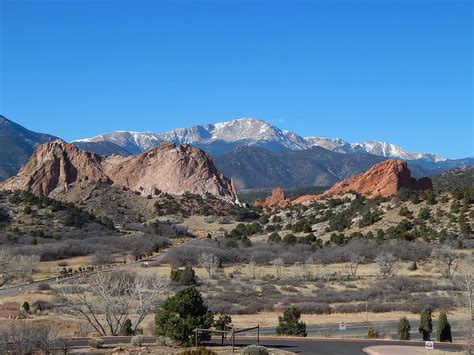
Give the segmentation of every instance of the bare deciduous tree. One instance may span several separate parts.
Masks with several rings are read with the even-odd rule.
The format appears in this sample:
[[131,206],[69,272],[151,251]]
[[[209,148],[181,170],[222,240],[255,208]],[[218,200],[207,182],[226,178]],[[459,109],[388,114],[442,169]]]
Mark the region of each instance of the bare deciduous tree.
[[156,310],[164,293],[169,289],[169,283],[167,279],[156,275],[152,276],[139,275],[129,271],[101,272],[88,277],[83,276],[73,280],[71,284],[61,288],[57,291],[58,303],[84,318],[101,336],[110,335],[118,335],[128,318],[132,321],[133,330],[135,332],[145,317]]
[[309,280],[307,281],[313,280],[313,267],[315,263],[315,262],[314,258],[310,256],[309,258],[305,260],[305,262],[301,264],[303,280]]
[[440,248],[434,250],[432,255],[438,262],[442,268],[442,275],[448,279],[452,279],[452,278],[457,270],[459,265],[460,255],[456,253],[456,252],[449,248],[444,247]]
[[277,280],[281,279],[282,272],[282,268],[284,264],[284,262],[282,258],[276,258],[269,263],[275,267],[276,275]]
[[26,278],[29,274],[33,272],[37,265],[39,261],[39,256],[35,255],[21,255],[16,253],[11,249],[7,247],[0,247],[0,287],[10,282],[15,279],[22,280]]
[[257,267],[257,263],[253,260],[251,260],[248,264],[249,271],[253,280],[254,279],[256,278]]
[[474,258],[471,256],[465,260],[460,264],[459,271],[453,279],[454,284],[460,289],[459,305],[463,314],[467,314],[467,318],[461,324],[466,340],[467,338],[466,347],[467,354],[474,354]]
[[379,269],[379,276],[384,277],[390,277],[394,275],[397,259],[393,254],[387,251],[382,251],[374,260],[377,265]]
[[365,256],[353,251],[349,255],[349,274],[354,280],[357,276],[357,272],[359,265],[365,261]]
[[205,268],[205,269],[208,273],[210,278],[212,278],[216,269],[218,268],[219,264],[219,259],[216,255],[209,253],[202,253],[199,257],[198,261],[199,265],[200,265]]

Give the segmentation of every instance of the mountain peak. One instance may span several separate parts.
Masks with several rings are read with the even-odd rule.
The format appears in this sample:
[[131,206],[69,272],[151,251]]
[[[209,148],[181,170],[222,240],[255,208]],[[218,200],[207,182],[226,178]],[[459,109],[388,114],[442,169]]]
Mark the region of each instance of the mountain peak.
[[214,155],[221,155],[229,152],[240,146],[251,146],[262,147],[274,151],[299,151],[308,149],[316,146],[339,153],[352,154],[368,153],[389,158],[397,158],[407,160],[425,160],[431,162],[436,162],[445,160],[444,158],[434,154],[412,152],[387,142],[371,141],[351,143],[339,138],[334,139],[317,136],[302,137],[293,132],[281,129],[261,119],[252,117],[242,117],[228,121],[224,121],[211,124],[198,125],[188,128],[180,128],[162,133],[117,131],[104,134],[91,138],[87,138],[75,142],[102,142],[106,141],[117,145],[133,154],[139,153],[165,142],[172,142],[176,144],[190,144],[201,148]]

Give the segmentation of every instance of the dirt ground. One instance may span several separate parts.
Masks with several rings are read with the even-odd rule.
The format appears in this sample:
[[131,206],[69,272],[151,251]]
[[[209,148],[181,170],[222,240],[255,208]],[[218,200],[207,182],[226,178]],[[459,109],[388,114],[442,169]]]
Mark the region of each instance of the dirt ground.
[[411,354],[415,355],[420,354],[420,355],[424,354],[433,355],[442,355],[463,354],[463,351],[457,352],[452,351],[448,352],[440,350],[429,350],[418,347],[413,346],[393,346],[385,345],[383,346],[375,346],[364,348],[363,351],[370,355],[402,355]]

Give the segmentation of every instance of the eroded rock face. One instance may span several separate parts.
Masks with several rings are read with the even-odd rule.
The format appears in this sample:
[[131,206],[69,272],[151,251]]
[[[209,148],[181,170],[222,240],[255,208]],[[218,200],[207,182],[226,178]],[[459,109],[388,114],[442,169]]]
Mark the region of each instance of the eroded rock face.
[[290,203],[290,200],[286,199],[284,192],[282,188],[276,188],[272,190],[272,195],[266,198],[265,200],[257,199],[254,204],[255,206],[259,206],[263,208],[265,210],[285,207],[286,206]]
[[336,184],[328,190],[321,194],[317,195],[310,195],[302,196],[292,201],[293,204],[303,203],[315,199],[335,195],[340,195],[351,192],[356,192],[368,198],[374,198],[380,196],[384,197],[394,195],[402,188],[406,188],[416,190],[429,189],[433,188],[431,180],[425,177],[418,180],[412,177],[405,161],[397,160],[388,160],[377,164],[362,174],[352,177]]
[[1,190],[27,190],[38,195],[48,195],[53,192],[67,191],[69,185],[86,180],[94,182],[105,182],[139,192],[144,195],[157,195],[163,192],[178,195],[188,192],[201,195],[208,193],[230,202],[237,202],[237,197],[231,181],[226,178],[216,169],[209,156],[201,150],[187,145],[178,146],[167,143],[138,155],[128,157],[114,156],[104,158],[96,154],[80,150],[73,145],[59,140],[39,146],[29,162],[22,168],[17,176],[11,178],[0,185]]

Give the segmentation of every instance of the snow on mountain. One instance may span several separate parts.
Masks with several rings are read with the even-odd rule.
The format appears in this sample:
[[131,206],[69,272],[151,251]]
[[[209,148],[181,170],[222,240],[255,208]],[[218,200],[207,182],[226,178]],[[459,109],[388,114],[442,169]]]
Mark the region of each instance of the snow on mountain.
[[73,142],[83,143],[104,142],[110,142],[115,144],[121,147],[134,154],[142,152],[148,149],[159,145],[165,141],[160,138],[158,134],[150,132],[140,132],[118,131],[103,134],[90,138],[80,139]]
[[433,162],[444,161],[444,158],[435,154],[411,152],[390,143],[374,141],[351,143],[338,138],[332,139],[317,136],[305,137],[300,136],[290,131],[282,130],[261,120],[253,118],[241,118],[213,124],[199,125],[189,128],[179,128],[164,133],[119,131],[103,134],[95,137],[78,140],[74,142],[111,142],[134,154],[141,152],[165,142],[172,142],[178,144],[192,144],[206,149],[210,149],[215,153],[222,153],[239,146],[257,146],[279,151],[284,150],[300,151],[316,146],[341,153],[353,154],[360,153],[368,153],[380,156],[410,160],[422,159]]
[[351,146],[354,151],[362,151],[367,152],[371,154],[376,155],[393,158],[397,158],[405,160],[413,160],[422,159],[430,161],[437,162],[446,160],[446,158],[440,156],[435,154],[425,153],[411,152],[407,150],[392,144],[386,142],[372,141],[366,141],[368,142],[352,143]]

